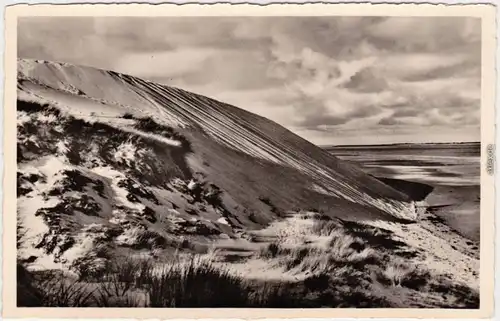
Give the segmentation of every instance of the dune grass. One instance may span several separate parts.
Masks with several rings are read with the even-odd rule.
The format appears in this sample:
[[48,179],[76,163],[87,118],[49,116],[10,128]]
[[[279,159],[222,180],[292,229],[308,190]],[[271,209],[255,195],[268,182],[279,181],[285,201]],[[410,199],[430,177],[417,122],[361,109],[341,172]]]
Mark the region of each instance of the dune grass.
[[[307,290],[301,294],[306,298],[313,296],[316,303],[336,307],[434,307],[477,308],[479,304],[479,293],[466,285],[455,282],[452,276],[437,275],[425,266],[417,264],[412,260],[417,254],[410,246],[394,238],[390,231],[356,222],[345,221],[315,213],[307,213],[290,220],[293,224],[276,228],[276,233],[282,236],[279,239],[263,247],[259,254],[260,258],[272,264],[283,267],[289,273],[303,277],[302,284]],[[449,296],[443,296],[443,288],[449,289]]]
[[[29,272],[22,265],[18,265],[18,306],[119,307],[245,307],[290,308],[347,307],[356,308],[407,307],[435,307],[478,308],[480,296],[472,289],[445,276],[435,275],[424,266],[416,265],[405,258],[393,255],[382,248],[371,247],[364,238],[352,235],[340,220],[316,219],[312,224],[303,224],[309,238],[301,239],[293,235],[285,236],[264,247],[253,259],[266,261],[269,266],[283,267],[285,272],[299,276],[296,281],[250,279],[236,270],[229,269],[229,264],[217,264],[209,255],[174,255],[170,261],[160,264],[156,262],[133,257],[112,258],[102,275],[89,279],[83,276],[77,277],[58,272]],[[295,244],[286,238],[294,238]],[[381,233],[374,229],[373,234]]]
[[58,273],[44,272],[28,272],[22,265],[18,265],[18,306],[75,307],[203,307],[244,307],[258,305],[255,300],[261,303],[270,301],[262,292],[258,297],[252,294],[253,288],[241,277],[235,276],[224,270],[199,257],[193,257],[187,260],[174,262],[159,269],[154,267],[153,262],[136,260],[115,261],[104,276],[96,282],[84,282],[73,276]]

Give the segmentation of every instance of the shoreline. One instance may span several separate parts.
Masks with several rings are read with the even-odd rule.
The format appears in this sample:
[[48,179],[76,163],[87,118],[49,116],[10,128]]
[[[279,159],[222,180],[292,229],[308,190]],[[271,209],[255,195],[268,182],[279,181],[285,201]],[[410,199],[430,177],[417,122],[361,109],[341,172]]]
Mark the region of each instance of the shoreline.
[[479,242],[480,236],[480,185],[466,185],[462,186],[446,185],[428,184],[406,180],[373,176],[397,190],[406,194],[414,201],[424,203],[425,211],[436,216],[445,224],[450,228],[463,237],[475,242]]

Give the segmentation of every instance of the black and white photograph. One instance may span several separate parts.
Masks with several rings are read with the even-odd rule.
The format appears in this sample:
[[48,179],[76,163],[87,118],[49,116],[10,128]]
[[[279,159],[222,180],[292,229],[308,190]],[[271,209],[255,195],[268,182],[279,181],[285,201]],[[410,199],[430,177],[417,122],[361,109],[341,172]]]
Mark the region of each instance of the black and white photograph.
[[482,142],[482,18],[475,16],[413,16],[373,15],[363,9],[356,15],[230,15],[154,16],[154,9],[150,16],[88,15],[29,15],[17,17],[15,118],[16,134],[16,192],[15,196],[16,238],[16,307],[312,309],[317,308],[393,309],[409,308],[479,310],[481,303],[481,219],[487,215],[482,209],[481,158],[486,151]]

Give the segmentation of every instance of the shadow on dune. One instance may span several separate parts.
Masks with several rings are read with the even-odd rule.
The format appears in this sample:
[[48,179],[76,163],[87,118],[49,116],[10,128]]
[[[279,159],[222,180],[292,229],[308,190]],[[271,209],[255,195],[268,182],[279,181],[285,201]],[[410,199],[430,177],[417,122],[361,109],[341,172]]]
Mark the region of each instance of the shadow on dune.
[[404,193],[414,201],[421,201],[425,199],[434,189],[434,187],[430,185],[421,183],[403,180],[382,177],[378,177],[371,175],[384,183],[400,192]]

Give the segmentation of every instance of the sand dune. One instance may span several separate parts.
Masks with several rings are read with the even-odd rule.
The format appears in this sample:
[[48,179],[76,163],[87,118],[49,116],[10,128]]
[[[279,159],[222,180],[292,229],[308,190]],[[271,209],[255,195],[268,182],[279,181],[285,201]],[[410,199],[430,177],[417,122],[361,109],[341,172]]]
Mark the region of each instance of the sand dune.
[[[399,248],[402,243],[391,238],[408,241],[405,247],[417,249],[409,258],[446,268],[433,270],[436,275],[450,273],[445,282],[469,283],[475,291],[477,262],[473,251],[458,234],[432,223],[433,214],[425,213],[424,222],[417,216],[425,211],[415,201],[422,201],[432,190],[431,186],[375,178],[348,161],[342,161],[270,120],[203,96],[110,71],[46,61],[18,60],[18,214],[25,233],[19,253],[20,260],[34,269],[60,268],[76,274],[86,273],[94,276],[106,270],[108,260],[127,251],[153,258],[157,264],[165,264],[179,252],[208,255],[215,250],[225,267],[234,259],[244,261],[232,266],[235,271],[265,272],[274,277],[286,274],[288,280],[308,280],[304,272],[317,273],[319,265],[330,272],[331,264],[344,264],[360,273],[365,269],[374,275],[365,280],[379,287],[378,268],[389,273],[401,268],[387,266],[387,262],[400,262],[407,252],[393,252],[387,244]],[[270,246],[285,247],[265,259],[262,252]],[[459,243],[450,257],[440,257],[448,252],[450,237]],[[388,288],[385,299],[396,295],[398,281]],[[301,260],[290,260],[285,274],[280,265],[298,254]],[[332,228],[316,230],[317,221]],[[417,300],[409,300],[401,306],[419,304]],[[321,215],[321,221],[302,216]],[[311,234],[311,239],[300,237],[301,233]],[[381,232],[384,244],[370,244],[379,241]],[[423,306],[434,306],[434,298]],[[462,260],[463,264],[455,266],[454,260]],[[405,266],[406,275],[413,271]]]

